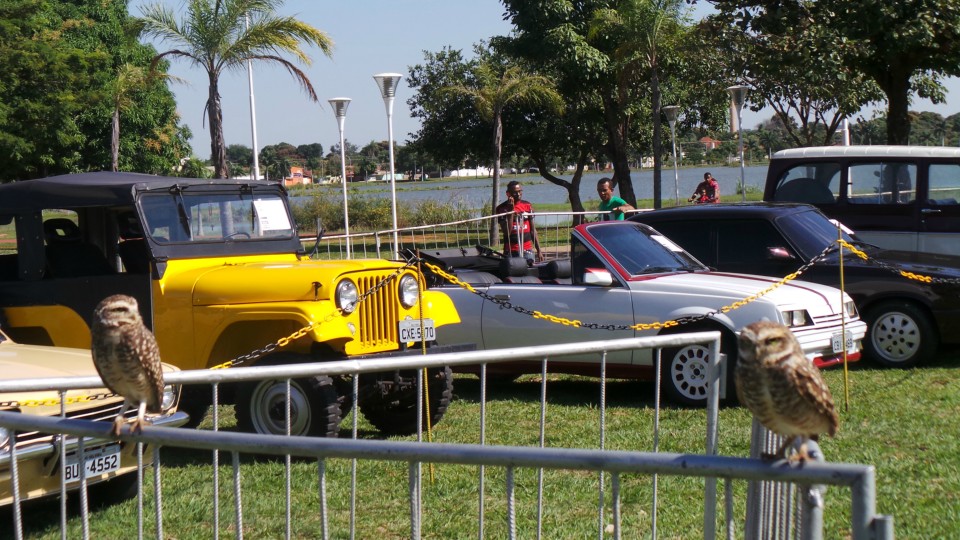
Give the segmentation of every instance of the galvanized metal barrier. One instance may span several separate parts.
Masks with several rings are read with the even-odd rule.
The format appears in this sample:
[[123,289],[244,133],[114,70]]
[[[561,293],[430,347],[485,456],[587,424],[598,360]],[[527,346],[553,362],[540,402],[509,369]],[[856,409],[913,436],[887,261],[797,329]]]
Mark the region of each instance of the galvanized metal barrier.
[[[731,537],[738,521],[733,515],[730,480],[772,480],[802,484],[850,487],[853,539],[892,538],[892,522],[876,517],[874,471],[870,466],[807,462],[801,466],[716,455],[720,372],[718,361],[710,364],[705,455],[659,453],[659,389],[655,399],[654,446],[649,453],[605,450],[606,430],[606,352],[631,349],[672,347],[695,343],[710,343],[711,358],[719,358],[720,335],[717,331],[686,334],[548,346],[383,359],[181,372],[168,375],[168,383],[210,384],[215,398],[220,384],[263,379],[290,379],[323,375],[358,374],[389,370],[441,366],[481,365],[479,444],[424,443],[418,433],[417,442],[358,440],[355,413],[351,440],[274,436],[219,431],[214,406],[214,431],[146,427],[139,436],[125,430],[120,438],[128,443],[142,443],[160,447],[153,458],[155,530],[157,537],[191,535],[190,531],[170,531],[177,524],[164,514],[161,483],[163,465],[159,454],[181,448],[213,451],[212,536],[220,537],[219,452],[230,452],[232,465],[233,533],[241,539],[245,529],[243,500],[264,495],[243,493],[241,479],[247,465],[241,465],[241,455],[248,453],[285,456],[284,537],[295,537],[291,505],[291,457],[316,459],[321,530],[315,535],[324,538],[331,536],[326,472],[328,459],[352,459],[349,535],[355,537],[357,488],[356,462],[406,462],[410,538],[436,533],[422,530],[424,511],[422,504],[423,464],[454,464],[479,466],[476,534],[484,538],[486,486],[486,467],[505,468],[504,493],[508,537],[518,536],[515,502],[517,471],[529,469],[538,471],[536,537],[542,536],[544,495],[543,470],[555,469],[599,474],[595,529],[597,537],[636,537],[648,534],[640,530],[622,531],[621,477],[626,474],[649,475],[654,481],[650,535],[656,539],[657,475],[704,477],[703,538],[716,538],[717,478],[726,480],[725,515],[726,534]],[[547,416],[547,373],[550,359],[567,354],[598,353],[601,364],[599,421],[600,437],[596,449],[548,448],[544,439]],[[538,447],[497,446],[485,444],[486,365],[527,359],[542,360],[540,436]],[[36,430],[76,437],[109,438],[110,424],[0,412],[0,425],[15,432]],[[0,393],[55,388],[64,390],[102,386],[96,377],[9,381],[0,383]],[[821,538],[822,532],[814,519],[811,527],[801,528],[799,538]],[[138,502],[138,531],[143,532],[143,499]],[[8,456],[0,465],[10,464],[16,479],[16,456]],[[605,504],[605,479],[610,478],[610,502]],[[799,505],[806,509],[816,498],[804,498]],[[61,516],[61,529],[66,532],[66,511]],[[85,525],[88,518],[85,502],[81,513]],[[610,505],[612,516],[604,517],[606,504]],[[19,502],[15,502],[15,518],[19,519]],[[521,536],[531,536],[535,533],[523,530]],[[85,489],[81,488],[81,499],[86,500]],[[86,524],[82,536],[89,536]]]
[[[402,228],[396,230],[401,248],[418,249],[427,251],[460,248],[471,250],[477,244],[500,250],[501,234],[491,243],[490,238],[491,227],[500,218],[499,214],[445,223]],[[313,254],[318,259],[347,259],[347,242],[351,245],[351,258],[392,258],[392,242],[394,230],[387,230],[346,235],[323,235]],[[569,230],[576,220],[592,221],[608,213],[595,211],[538,212],[526,214],[533,218],[539,236],[545,260],[569,257]],[[307,235],[300,238],[303,244],[312,247],[317,237]],[[636,210],[629,213],[641,212],[646,210]]]

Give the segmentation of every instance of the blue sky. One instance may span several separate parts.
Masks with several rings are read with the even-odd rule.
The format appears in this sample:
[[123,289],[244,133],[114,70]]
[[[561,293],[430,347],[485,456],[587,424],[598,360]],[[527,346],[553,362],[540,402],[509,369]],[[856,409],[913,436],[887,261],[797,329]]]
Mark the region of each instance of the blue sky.
[[[474,43],[491,36],[508,34],[510,26],[502,20],[503,7],[498,0],[344,0],[333,2],[322,0],[287,0],[279,12],[297,17],[329,34],[336,45],[331,59],[316,50],[308,51],[313,60],[312,66],[303,68],[316,89],[320,103],[311,102],[285,70],[260,65],[254,68],[254,86],[258,143],[260,147],[285,142],[296,145],[320,142],[326,151],[338,141],[339,135],[335,118],[327,102],[332,97],[352,97],[346,118],[345,138],[358,146],[387,138],[387,118],[383,100],[372,77],[375,73],[394,72],[406,75],[408,67],[423,62],[423,51],[439,52],[445,45],[461,50],[469,57]],[[182,120],[193,132],[192,146],[197,156],[206,160],[210,154],[209,132],[203,112],[207,94],[205,73],[178,60],[170,71],[190,84],[173,84]],[[245,70],[224,75],[220,85],[226,143],[252,146],[247,74]],[[419,125],[410,115],[405,101],[413,94],[403,79],[398,87],[393,116],[394,138],[401,144]],[[925,101],[916,101],[910,109],[934,111],[946,115],[960,112],[956,102],[935,106]],[[744,126],[752,127],[773,113],[744,111]],[[140,16],[140,7],[155,0],[130,0],[129,11],[132,16]],[[183,0],[158,0],[180,12],[185,11]],[[954,96],[960,95],[960,85],[955,78],[947,82]],[[158,50],[166,50],[163,44],[157,44]]]

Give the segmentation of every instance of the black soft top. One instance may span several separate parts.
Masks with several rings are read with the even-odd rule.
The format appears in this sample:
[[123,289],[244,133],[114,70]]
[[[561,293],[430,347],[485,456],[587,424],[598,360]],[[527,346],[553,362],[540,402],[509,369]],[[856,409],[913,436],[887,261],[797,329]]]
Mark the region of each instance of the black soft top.
[[136,192],[160,190],[168,190],[172,187],[242,185],[261,187],[279,187],[277,183],[259,180],[231,179],[205,179],[169,177],[138,173],[101,171],[57,176],[4,184],[0,184],[0,213],[21,212],[25,210],[57,207],[70,208],[133,205]]

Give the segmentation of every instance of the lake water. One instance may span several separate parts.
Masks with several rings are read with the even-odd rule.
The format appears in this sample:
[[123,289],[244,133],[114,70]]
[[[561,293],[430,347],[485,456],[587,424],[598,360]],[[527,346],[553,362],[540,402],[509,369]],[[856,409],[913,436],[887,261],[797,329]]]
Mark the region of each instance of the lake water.
[[[475,179],[431,179],[421,182],[400,182],[396,184],[397,200],[404,201],[437,200],[454,204],[458,201],[471,208],[478,208],[489,203],[491,199],[492,179],[488,177]],[[740,167],[680,168],[678,176],[680,201],[684,202],[693,192],[705,172],[711,172],[719,182],[722,200],[727,202],[738,201],[737,188],[740,176]],[[524,187],[523,197],[534,205],[535,210],[537,204],[551,204],[568,202],[566,190],[536,175],[510,176],[501,179],[500,201],[504,200],[507,181],[518,179]],[[601,178],[611,176],[611,172],[584,174],[580,187],[581,198],[589,211],[599,199],[596,193],[596,182]],[[635,193],[638,199],[653,199],[653,170],[630,171]],[[390,197],[390,182],[356,182],[348,184],[348,193],[361,193],[371,196]],[[767,170],[767,166],[744,167],[744,185],[762,191]],[[674,199],[676,192],[674,170],[665,168],[661,172],[662,197],[664,201]],[[343,190],[340,185],[320,186],[331,192],[331,196],[340,196]],[[569,181],[573,175],[557,175]],[[293,196],[295,202],[299,197]]]

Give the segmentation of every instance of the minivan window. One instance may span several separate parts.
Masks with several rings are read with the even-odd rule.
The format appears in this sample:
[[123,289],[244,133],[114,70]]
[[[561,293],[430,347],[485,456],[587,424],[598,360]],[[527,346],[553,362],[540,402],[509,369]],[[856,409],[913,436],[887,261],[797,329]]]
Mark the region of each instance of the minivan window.
[[929,168],[929,196],[928,203],[936,205],[956,205],[960,200],[960,164],[931,164]]
[[773,200],[781,201],[802,202],[810,204],[826,204],[833,203],[838,199],[840,192],[840,177],[841,165],[836,162],[811,162],[795,166],[786,170],[779,178]]
[[850,166],[849,175],[849,188],[848,199],[851,204],[907,204],[915,202],[916,190],[917,165],[909,163],[872,162],[874,163],[858,163]]

